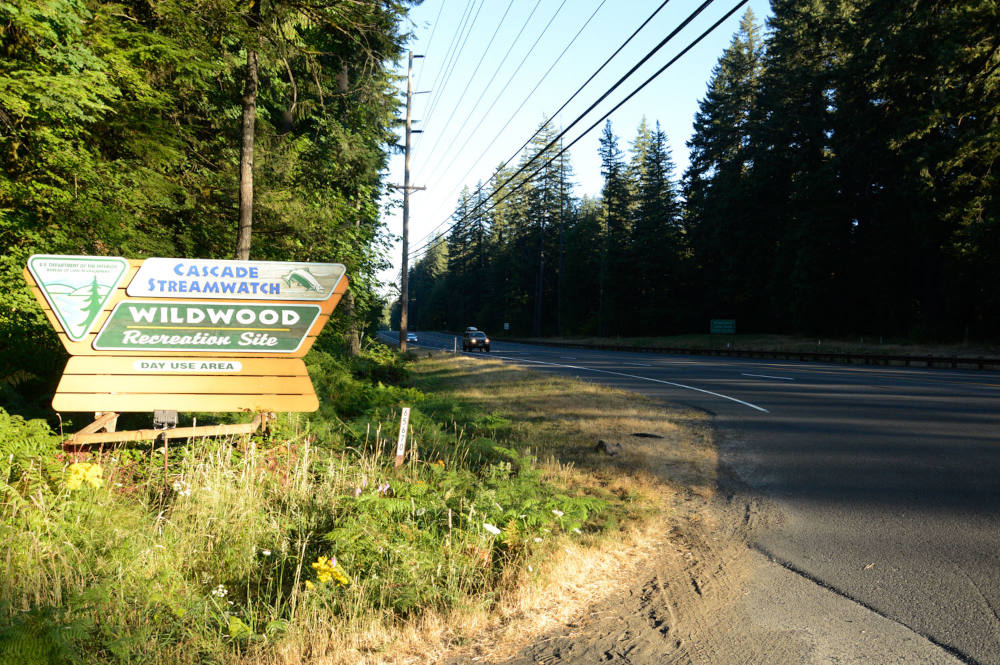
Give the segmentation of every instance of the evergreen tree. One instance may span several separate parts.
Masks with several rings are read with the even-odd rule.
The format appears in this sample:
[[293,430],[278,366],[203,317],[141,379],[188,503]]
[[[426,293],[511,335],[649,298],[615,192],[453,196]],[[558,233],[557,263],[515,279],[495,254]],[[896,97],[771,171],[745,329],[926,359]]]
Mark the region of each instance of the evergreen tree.
[[599,333],[600,317],[601,270],[603,255],[599,250],[604,236],[601,226],[602,206],[599,200],[585,196],[569,218],[565,232],[564,282],[566,286],[563,307],[563,335],[595,335]]
[[902,5],[856,2],[848,21],[838,22],[844,59],[840,74],[832,144],[839,161],[840,188],[857,255],[852,282],[859,324],[877,325],[880,333],[951,338],[1000,332],[1000,316],[996,315],[1000,293],[991,277],[999,267],[997,193],[1000,189],[995,167],[1000,150],[1000,7],[994,2],[963,1],[950,3],[923,1]]
[[602,191],[603,213],[603,230],[601,246],[600,296],[600,334],[621,335],[632,331],[630,312],[634,311],[635,295],[630,274],[629,260],[632,252],[631,242],[630,195],[631,186],[626,165],[611,124],[608,119],[599,142],[599,153],[604,184]]
[[99,286],[95,275],[92,282],[85,306],[82,311],[86,316],[83,323],[83,327],[87,329],[100,313],[102,309],[104,301],[101,296]]
[[633,153],[633,161],[635,165],[637,192],[632,234],[634,287],[636,294],[636,332],[643,334],[661,334],[676,327],[679,322],[679,310],[684,302],[679,298],[682,282],[682,263],[684,259],[683,237],[680,226],[680,205],[674,181],[674,167],[666,134],[662,131],[658,122],[653,130],[649,130],[644,120],[640,126]]
[[[807,333],[822,330],[828,321],[839,323],[849,320],[848,301],[840,296],[851,290],[844,267],[852,262],[850,222],[842,207],[837,157],[833,150],[834,120],[838,109],[840,76],[844,55],[839,24],[849,14],[852,0],[811,0],[799,2],[780,1],[773,4],[774,16],[768,21],[771,31],[757,112],[758,125],[751,157],[754,169],[752,187],[743,194],[756,203],[753,215],[769,244],[769,251],[762,257],[772,269],[769,291],[773,314],[767,319],[785,328]],[[767,288],[754,281],[755,289]]]
[[747,203],[747,175],[752,163],[750,151],[753,116],[757,101],[762,70],[763,47],[754,15],[749,9],[742,18],[739,29],[713,69],[706,96],[700,101],[694,124],[694,134],[687,143],[690,150],[690,164],[684,175],[683,184],[686,202],[685,223],[697,265],[697,290],[705,294],[701,317],[728,316],[760,323],[766,286],[766,271],[760,267],[770,265],[774,231],[768,227],[772,222],[752,214]]

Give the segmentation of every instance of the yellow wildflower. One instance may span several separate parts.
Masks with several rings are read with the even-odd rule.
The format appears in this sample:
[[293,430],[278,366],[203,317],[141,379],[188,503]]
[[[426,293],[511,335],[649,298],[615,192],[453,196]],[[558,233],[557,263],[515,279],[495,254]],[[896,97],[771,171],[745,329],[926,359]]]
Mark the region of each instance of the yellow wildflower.
[[71,490],[76,490],[85,482],[95,488],[100,488],[104,481],[102,477],[103,471],[101,465],[85,462],[71,464],[68,469],[69,475],[67,482],[67,488]]
[[338,567],[336,558],[318,557],[317,561],[310,565],[317,572],[317,580],[321,583],[325,584],[334,581],[339,585],[344,586],[348,585],[350,581],[349,577]]

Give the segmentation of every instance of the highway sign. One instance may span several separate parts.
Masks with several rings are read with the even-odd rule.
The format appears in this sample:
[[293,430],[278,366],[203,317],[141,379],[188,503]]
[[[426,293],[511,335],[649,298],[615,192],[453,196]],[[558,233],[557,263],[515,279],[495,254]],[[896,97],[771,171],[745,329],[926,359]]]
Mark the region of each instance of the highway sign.
[[736,320],[732,319],[712,319],[710,323],[710,334],[736,334]]

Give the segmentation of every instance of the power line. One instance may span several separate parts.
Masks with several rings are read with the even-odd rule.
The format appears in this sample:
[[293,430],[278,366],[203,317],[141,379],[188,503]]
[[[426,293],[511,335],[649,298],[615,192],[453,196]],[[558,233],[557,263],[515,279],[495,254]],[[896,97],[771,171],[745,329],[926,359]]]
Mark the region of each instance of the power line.
[[[489,105],[489,109],[480,120],[476,127],[471,130],[469,137],[473,136],[488,116],[489,114],[506,91],[518,73],[548,30],[566,3],[566,0],[562,0],[555,12],[546,24],[511,75],[508,80],[500,90],[492,104]],[[464,127],[478,103],[478,99],[476,104],[470,112],[465,121],[458,126]],[[434,149],[431,150],[431,155],[436,151],[436,147],[441,144],[436,144]]]
[[[628,95],[580,134],[577,138],[561,149],[525,178],[525,183],[558,158],[618,109],[630,100],[637,94],[693,48],[750,0],[740,0],[737,4],[653,74]],[[498,190],[507,184],[529,164],[543,154],[557,142],[565,131],[543,148],[517,172],[496,189]],[[509,191],[481,212],[485,214],[494,208],[525,184],[521,184]],[[475,208],[464,217],[446,230],[450,230],[466,219],[474,212]],[[694,17],[693,14],[684,24]],[[710,5],[712,0],[707,0]],[[413,255],[419,250],[414,250]]]
[[[485,57],[492,45],[501,27],[515,0],[510,1],[494,32],[475,67],[470,75],[469,79],[463,89],[468,89],[479,69]],[[452,109],[452,111],[445,123],[447,127],[458,108],[457,103]],[[464,122],[463,124],[459,126],[464,126]]]
[[[430,53],[431,47],[436,31],[436,29],[440,22],[440,18],[447,0],[442,0],[441,4],[440,4],[438,13],[433,25],[430,35],[424,48],[424,52],[425,56]],[[420,82],[422,79],[423,68],[418,76],[415,88],[420,91]]]
[[464,27],[474,3],[468,3],[463,11],[462,16],[449,44],[444,57],[445,66],[438,70],[431,87],[435,98],[440,95],[440,90],[438,84],[447,68],[447,64],[451,61],[457,42],[462,32],[464,32]]
[[[514,47],[529,24],[531,19],[543,0],[537,0],[535,5],[524,22],[496,69],[484,88],[479,98],[474,106],[478,104],[482,97],[492,84],[503,65],[506,61]],[[431,155],[437,146],[435,145],[431,151]],[[423,169],[417,174],[422,175]]]
[[[611,62],[636,36],[671,0],[664,0],[657,8],[593,73],[560,107],[549,119],[540,127],[502,164],[500,168],[506,167],[539,133],[543,131],[568,104]],[[426,234],[419,242],[424,242],[428,236],[442,226],[448,223],[450,215],[432,229],[430,233]],[[474,166],[462,176],[462,181],[468,176]],[[481,160],[485,152],[475,161]],[[456,191],[457,187],[451,191]]]
[[[716,0],[704,0],[701,5],[697,8],[672,31],[646,54],[641,60],[622,76],[568,126],[559,133],[552,143],[556,142],[560,139],[615,90],[636,71],[686,27],[691,22]],[[526,169],[540,155],[536,154],[521,166],[504,184],[508,183],[515,177]],[[446,218],[431,231],[433,232],[448,222]],[[505,167],[518,153],[515,154],[504,163]],[[526,145],[532,140],[538,131],[524,144]],[[426,234],[419,242],[423,242],[427,238]]]
[[[433,115],[441,99],[443,99],[445,91],[456,66],[459,60],[459,56],[464,50],[470,36],[473,28],[484,5],[487,0],[480,0],[479,6],[471,20],[469,22],[460,47],[453,51],[451,61],[446,66],[447,73],[439,91],[435,95],[427,111],[424,115],[425,119],[425,123],[431,121],[435,116]],[[435,91],[438,90],[435,83]],[[474,1],[470,8],[474,5]]]
[[[480,162],[485,155],[510,124],[531,97],[537,90],[551,72],[573,44],[583,31],[596,15],[599,10],[603,7],[607,0],[601,0],[600,4],[595,9],[576,33],[567,45],[563,49],[559,55],[552,63],[525,98],[521,102],[515,111],[511,115],[501,129],[497,133],[480,155],[473,163],[468,170],[459,180],[460,183],[465,180],[478,162]],[[504,163],[504,166],[526,146],[528,142],[532,139],[551,122],[551,118],[545,122],[541,128],[532,135],[527,142],[518,149],[511,158]],[[473,131],[456,152],[461,153],[474,135],[476,134]],[[457,134],[456,137],[449,146],[446,151],[446,155],[457,138]],[[435,186],[439,182],[442,176],[440,176],[434,182]],[[439,173],[443,173],[445,169],[436,169]],[[453,159],[451,163],[447,166],[449,167],[453,165],[455,160]],[[661,7],[665,5],[670,0],[666,0]],[[471,111],[469,115],[471,118]],[[467,116],[466,121],[469,120]],[[455,189],[457,190],[459,184]],[[462,124],[464,127],[464,122]]]

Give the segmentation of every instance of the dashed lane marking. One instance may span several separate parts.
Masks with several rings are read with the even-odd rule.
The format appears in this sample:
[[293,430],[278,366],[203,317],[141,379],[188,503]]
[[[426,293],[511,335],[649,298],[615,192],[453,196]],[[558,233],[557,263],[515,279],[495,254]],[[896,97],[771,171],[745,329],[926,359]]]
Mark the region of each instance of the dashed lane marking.
[[761,378],[790,381],[795,381],[795,379],[790,377],[783,377],[770,375],[756,374],[746,373],[742,373],[741,376]]

